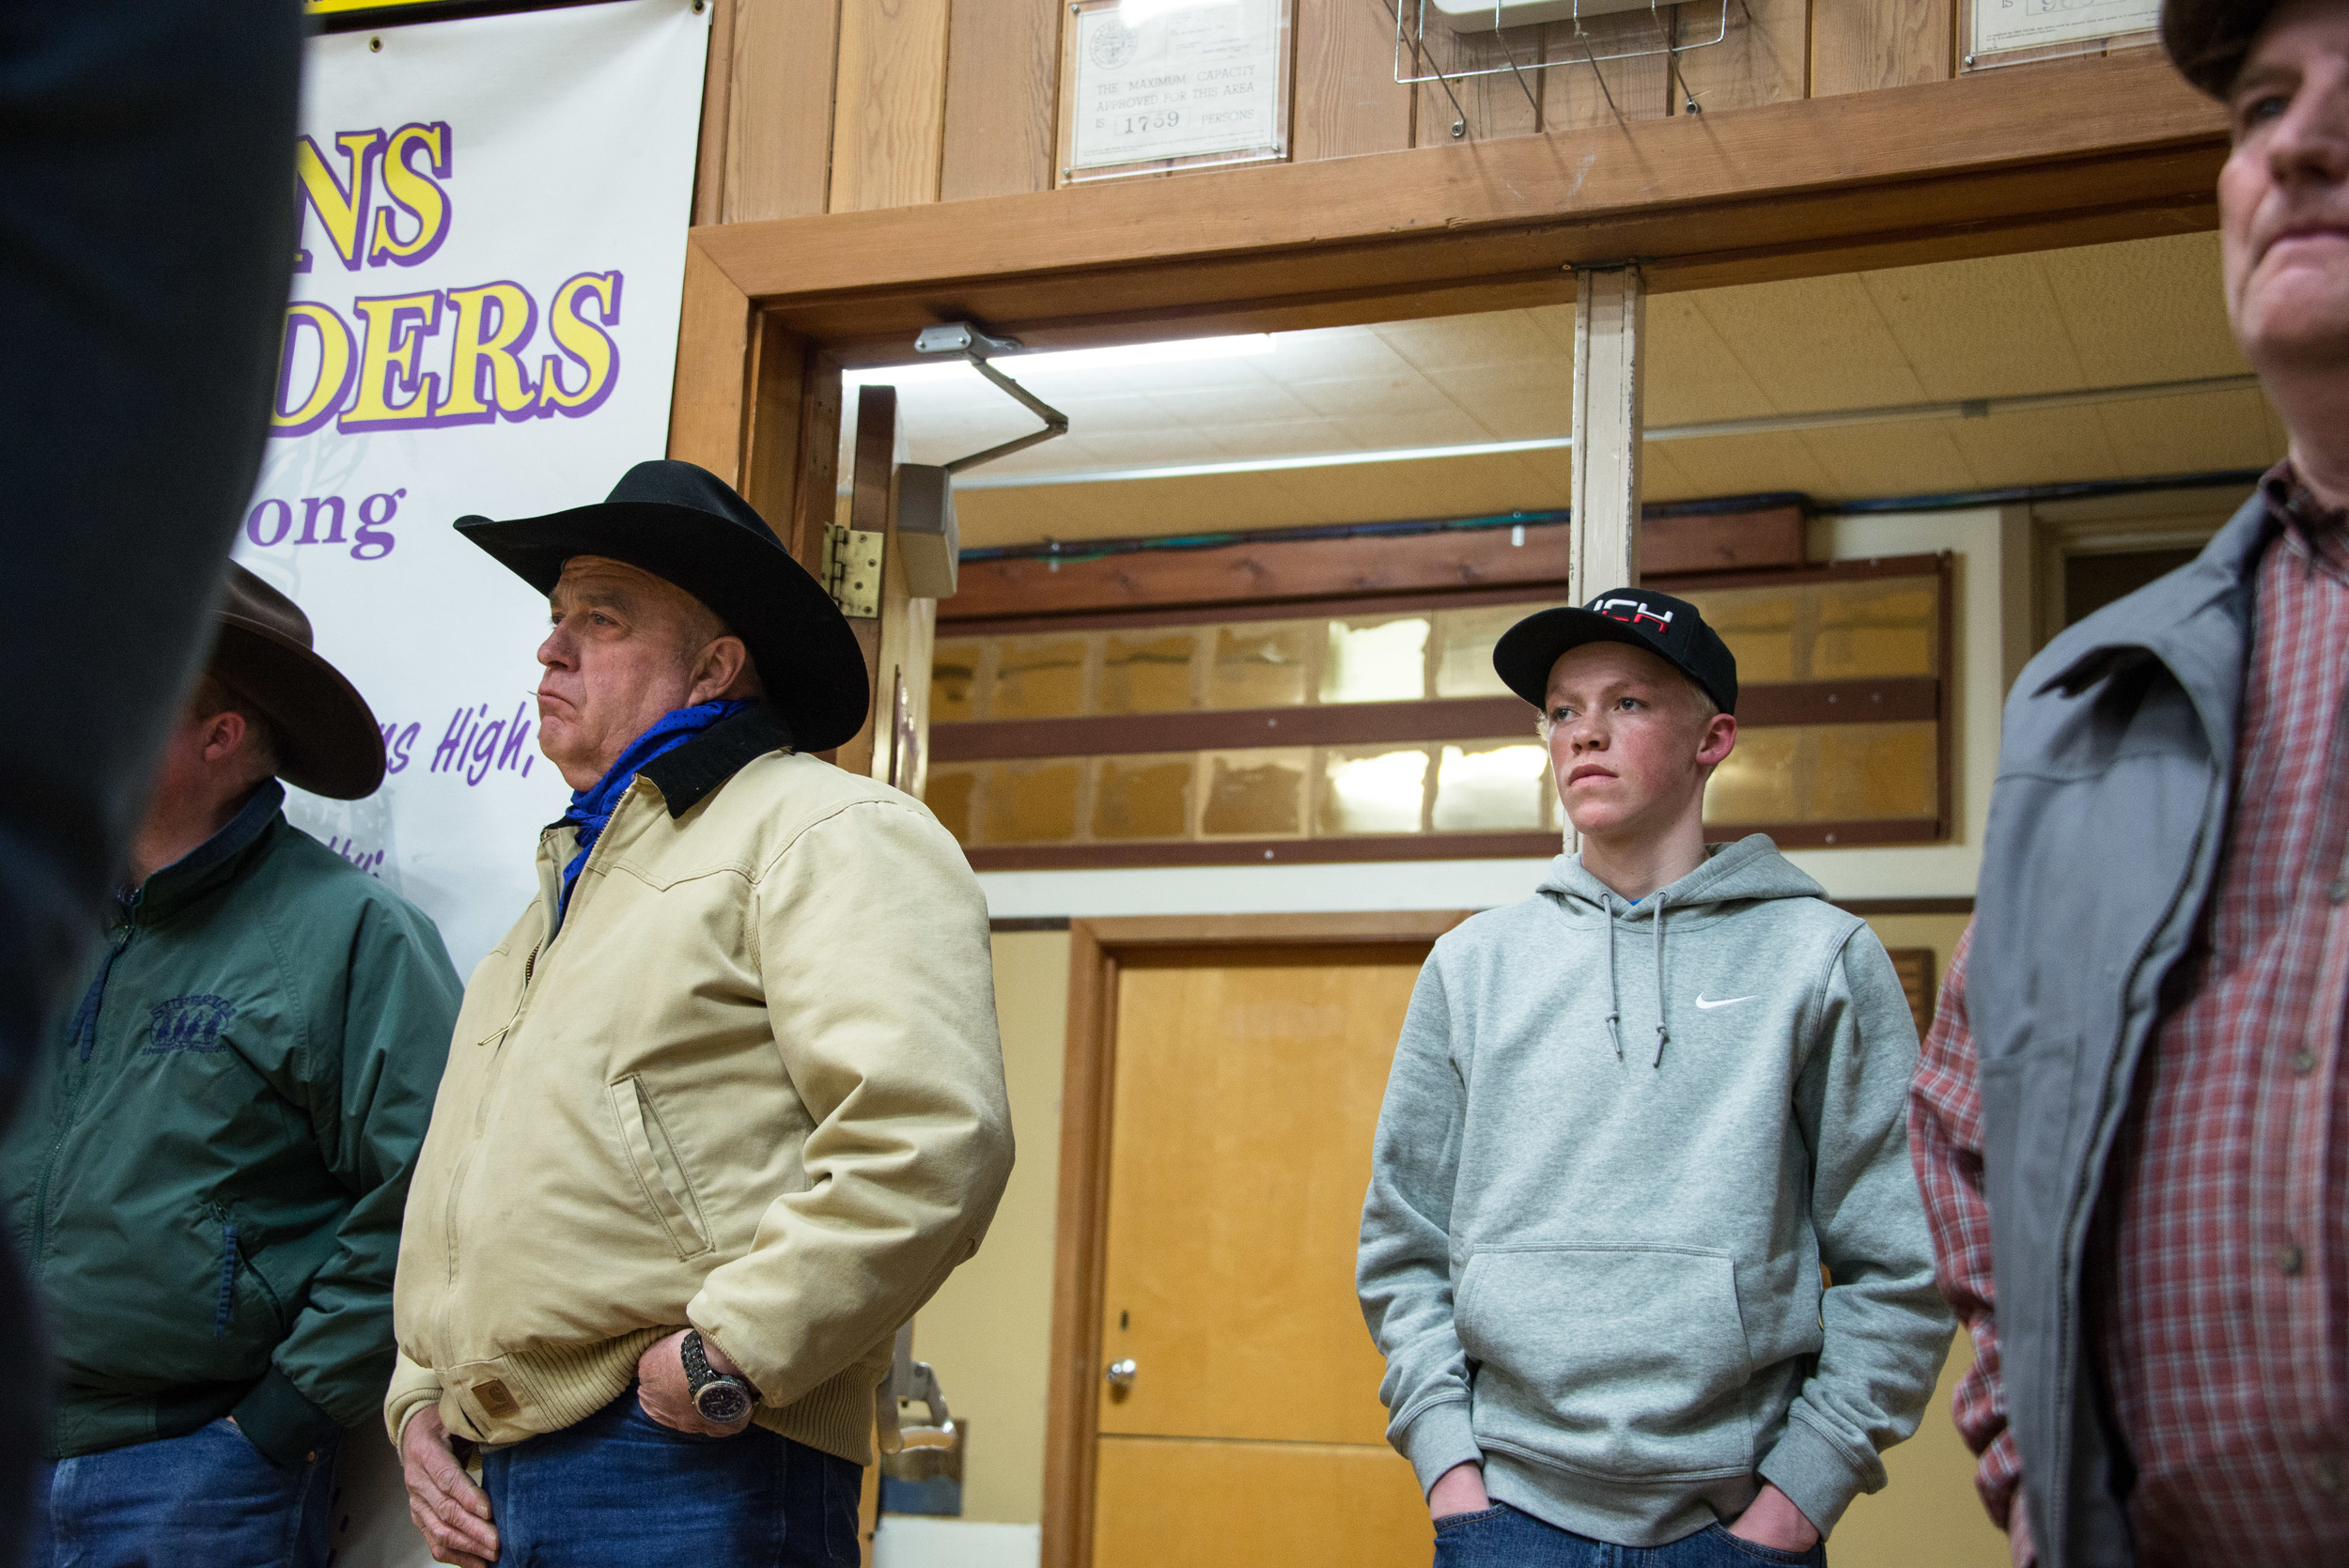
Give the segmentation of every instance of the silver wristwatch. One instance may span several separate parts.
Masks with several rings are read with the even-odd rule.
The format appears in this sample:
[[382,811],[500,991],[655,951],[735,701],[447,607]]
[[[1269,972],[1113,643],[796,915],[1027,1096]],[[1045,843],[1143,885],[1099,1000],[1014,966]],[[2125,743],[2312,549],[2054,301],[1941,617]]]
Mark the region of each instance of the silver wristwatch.
[[691,1401],[704,1419],[716,1425],[732,1425],[748,1415],[757,1400],[757,1391],[746,1378],[714,1369],[708,1361],[700,1331],[689,1328],[679,1344]]

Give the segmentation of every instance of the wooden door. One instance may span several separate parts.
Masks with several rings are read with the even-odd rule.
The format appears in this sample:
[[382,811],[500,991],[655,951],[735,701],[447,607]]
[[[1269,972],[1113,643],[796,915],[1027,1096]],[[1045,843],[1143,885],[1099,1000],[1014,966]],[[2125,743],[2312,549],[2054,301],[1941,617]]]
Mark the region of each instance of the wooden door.
[[[1386,1445],[1378,1387],[1383,1368],[1355,1303],[1353,1266],[1372,1137],[1395,1042],[1426,943],[1169,952],[1128,958],[1117,970],[1101,1301],[1092,1547],[1094,1568],[1219,1568],[1235,1561],[1280,1563],[1285,1568],[1423,1568],[1431,1530],[1410,1467]],[[1114,1389],[1103,1374],[1111,1362],[1133,1361],[1130,1386]]]

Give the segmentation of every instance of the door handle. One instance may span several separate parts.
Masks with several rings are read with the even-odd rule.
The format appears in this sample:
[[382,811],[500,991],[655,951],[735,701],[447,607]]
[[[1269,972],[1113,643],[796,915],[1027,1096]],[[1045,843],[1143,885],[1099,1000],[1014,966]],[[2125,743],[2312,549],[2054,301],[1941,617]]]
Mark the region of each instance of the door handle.
[[1130,1358],[1123,1358],[1110,1364],[1106,1370],[1106,1380],[1113,1389],[1123,1392],[1130,1389],[1135,1379],[1138,1369],[1135,1361]]

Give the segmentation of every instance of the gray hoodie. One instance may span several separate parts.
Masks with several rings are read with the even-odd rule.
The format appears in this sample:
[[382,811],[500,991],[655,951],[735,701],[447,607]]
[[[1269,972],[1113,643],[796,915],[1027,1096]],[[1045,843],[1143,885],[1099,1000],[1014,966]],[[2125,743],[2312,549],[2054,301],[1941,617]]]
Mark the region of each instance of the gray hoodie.
[[1911,1016],[1885,951],[1862,922],[1825,903],[1823,890],[1759,835],[1709,849],[1702,867],[1634,906],[1562,856],[1534,898],[1476,916],[1438,941],[1415,988],[1377,1127],[1357,1273],[1364,1315],[1384,1357],[1390,1441],[1413,1464],[1423,1490],[1454,1464],[1481,1460],[1491,1498],[1584,1536],[1641,1547],[1672,1542],[1741,1512],[1766,1480],[1828,1530],[1855,1495],[1884,1484],[1880,1451],[1911,1435],[1933,1390],[1954,1325],[1934,1284],[1931,1241],[1906,1151],[1904,1097],[1919,1054]]

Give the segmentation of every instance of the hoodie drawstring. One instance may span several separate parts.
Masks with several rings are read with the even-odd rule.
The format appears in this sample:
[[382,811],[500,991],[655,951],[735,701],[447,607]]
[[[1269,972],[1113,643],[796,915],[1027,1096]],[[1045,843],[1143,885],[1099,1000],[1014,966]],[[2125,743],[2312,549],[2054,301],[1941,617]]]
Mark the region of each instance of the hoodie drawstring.
[[1666,1020],[1666,997],[1665,970],[1666,955],[1665,907],[1659,898],[1654,916],[1656,931],[1655,960],[1658,1021],[1657,1028],[1658,1039],[1653,1066],[1659,1069],[1665,1047],[1669,1042],[1669,1032]]
[[1613,908],[1610,905],[1604,908],[1607,943],[1608,974],[1610,985],[1610,1012],[1606,1019],[1619,1063],[1624,1060],[1625,1055],[1619,1029],[1620,1004],[1616,977],[1615,955],[1615,921]]

